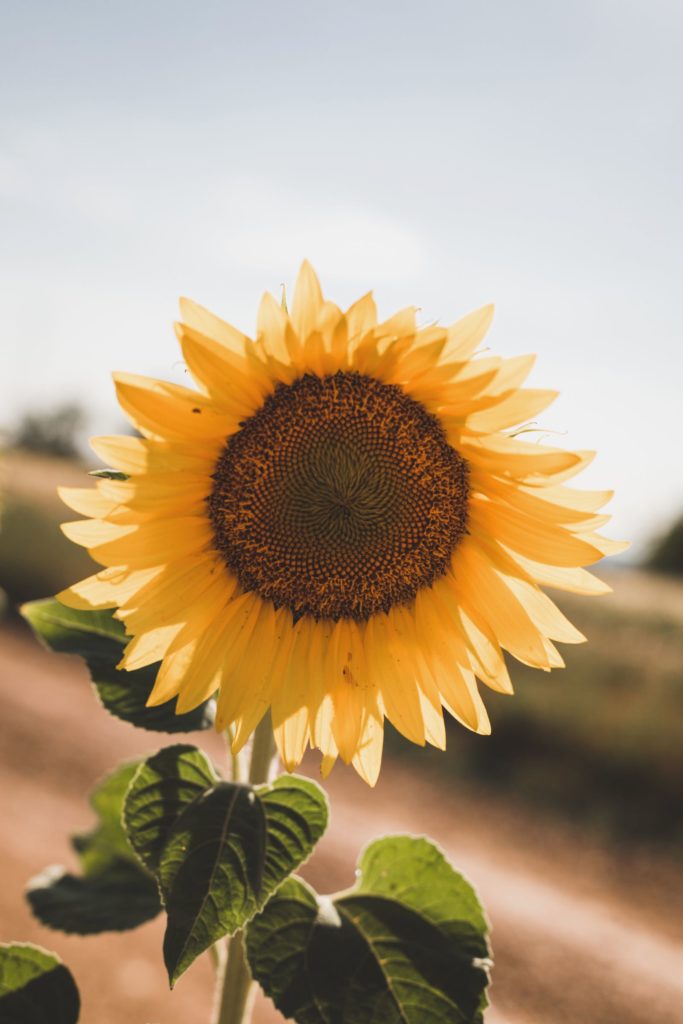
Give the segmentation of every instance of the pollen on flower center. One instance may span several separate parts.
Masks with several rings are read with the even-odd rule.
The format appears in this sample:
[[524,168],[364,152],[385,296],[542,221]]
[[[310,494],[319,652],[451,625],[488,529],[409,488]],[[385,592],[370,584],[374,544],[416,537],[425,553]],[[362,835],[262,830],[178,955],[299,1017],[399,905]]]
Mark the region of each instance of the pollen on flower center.
[[208,502],[216,546],[244,588],[291,610],[297,617],[366,619],[375,613],[412,600],[418,591],[446,572],[453,550],[467,526],[468,478],[466,461],[448,444],[438,420],[398,387],[355,372],[340,372],[322,378],[307,374],[289,385],[279,385],[257,413],[245,421],[223,450],[213,475],[214,486]]

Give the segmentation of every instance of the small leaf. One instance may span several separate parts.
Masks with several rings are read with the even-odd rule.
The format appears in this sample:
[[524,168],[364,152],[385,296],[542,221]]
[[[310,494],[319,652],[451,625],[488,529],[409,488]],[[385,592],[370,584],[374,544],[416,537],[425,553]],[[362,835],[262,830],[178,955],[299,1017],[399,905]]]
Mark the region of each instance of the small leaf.
[[123,931],[132,929],[157,916],[161,908],[157,888],[153,879],[127,861],[119,861],[100,874],[93,876],[77,876],[58,866],[48,868],[30,881],[27,898],[34,914],[45,926],[70,934],[88,935],[109,931]]
[[474,890],[449,864],[440,850],[428,840],[398,835],[372,843],[360,858],[358,883],[352,889],[333,897],[317,897],[313,890],[299,879],[289,878],[247,928],[247,951],[252,973],[283,1015],[301,1024],[376,1024],[381,1021],[402,1024],[482,1024],[489,965],[485,917]]
[[89,475],[93,477],[107,479],[123,481],[129,479],[129,475],[123,472],[111,469],[97,469],[89,471]]
[[161,859],[159,879],[168,915],[168,924],[164,942],[164,958],[172,985],[201,953],[225,934],[232,934],[247,922],[291,873],[306,860],[324,831],[327,823],[327,803],[324,793],[315,783],[297,776],[287,776],[259,789],[228,783],[218,783],[185,809],[173,827]]
[[214,702],[208,701],[189,713],[175,715],[176,698],[156,707],[146,707],[146,703],[154,685],[158,669],[156,665],[132,671],[119,670],[115,667],[121,660],[123,649],[128,640],[122,623],[114,617],[112,611],[82,611],[69,608],[52,598],[26,604],[20,609],[36,634],[49,648],[59,653],[77,654],[84,658],[88,666],[95,689],[102,704],[111,714],[133,725],[147,730],[168,733],[189,732],[209,728],[214,721]]
[[14,943],[0,946],[0,1020],[5,1024],[77,1024],[80,1010],[80,997],[72,975],[56,955],[32,944]]
[[156,916],[161,908],[155,880],[139,863],[127,839],[121,820],[124,797],[140,762],[133,762],[122,766],[100,784],[91,795],[90,801],[99,821],[90,832],[73,836],[72,844],[79,857],[82,875],[75,875],[58,866],[48,868],[29,882],[26,896],[35,916],[45,925],[69,933],[84,934],[131,929]]
[[160,858],[174,823],[185,807],[218,781],[216,773],[205,755],[195,747],[187,745],[174,745],[160,751],[140,764],[128,790],[124,805],[124,825],[131,845],[147,868],[154,873],[158,871]]
[[100,873],[119,860],[127,860],[137,866],[135,858],[122,824],[122,809],[126,793],[140,765],[140,761],[132,761],[121,765],[98,783],[89,796],[89,802],[97,818],[97,823],[91,831],[72,836],[72,845],[78,854],[84,873],[91,876]]

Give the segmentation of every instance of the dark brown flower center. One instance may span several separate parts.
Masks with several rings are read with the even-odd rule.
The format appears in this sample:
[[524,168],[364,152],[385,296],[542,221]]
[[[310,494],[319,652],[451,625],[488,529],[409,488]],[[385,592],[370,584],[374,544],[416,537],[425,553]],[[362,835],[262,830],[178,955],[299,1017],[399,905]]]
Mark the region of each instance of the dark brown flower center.
[[396,386],[353,372],[341,372],[322,378],[307,374],[289,385],[281,385],[227,442],[214,471],[214,487],[208,502],[217,547],[243,588],[290,610],[298,617],[366,619],[397,604],[408,604],[422,587],[428,586],[447,569],[454,548],[467,528],[468,486],[467,463],[447,442],[438,420]]

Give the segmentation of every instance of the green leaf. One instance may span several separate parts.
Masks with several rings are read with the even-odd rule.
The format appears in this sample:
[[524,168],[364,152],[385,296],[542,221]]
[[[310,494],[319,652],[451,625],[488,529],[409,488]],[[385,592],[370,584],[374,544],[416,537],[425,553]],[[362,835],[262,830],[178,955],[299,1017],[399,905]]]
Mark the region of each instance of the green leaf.
[[111,469],[97,469],[89,471],[89,475],[93,477],[107,479],[124,481],[129,479],[129,475],[123,472]]
[[49,648],[59,653],[78,654],[86,660],[96,692],[103,706],[113,715],[135,726],[152,731],[171,733],[190,732],[211,727],[214,719],[214,701],[208,701],[192,711],[181,715],[175,715],[176,698],[156,707],[146,707],[146,703],[154,685],[158,669],[156,665],[128,672],[116,668],[128,639],[122,622],[115,618],[112,611],[82,611],[69,608],[54,599],[46,599],[25,604],[21,610],[36,634]]
[[70,934],[88,935],[109,931],[124,931],[132,929],[157,916],[161,908],[155,881],[128,862],[119,862],[100,875],[91,877],[74,875],[59,867],[48,868],[30,881],[27,898],[34,914],[45,926]]
[[398,836],[372,842],[361,857],[355,887],[334,897],[320,897],[300,879],[289,878],[247,928],[247,952],[252,973],[284,1016],[305,1024],[481,1024],[488,981],[489,954],[483,910],[471,886],[449,864],[441,851],[427,839]]
[[121,765],[102,780],[90,794],[89,802],[97,818],[96,826],[87,833],[78,834],[72,837],[72,844],[78,854],[84,873],[91,876],[101,873],[113,863],[123,860],[129,861],[137,866],[133,852],[127,838],[122,822],[122,811],[126,793],[140,765],[140,761],[132,761]]
[[216,773],[205,755],[195,747],[187,745],[174,745],[160,751],[139,765],[125,798],[123,822],[131,845],[147,868],[154,873],[158,872],[161,855],[175,821],[183,810],[206,790],[219,781]]
[[[360,863],[360,874],[355,888],[356,892],[387,896],[411,907],[421,913],[428,907],[430,920],[446,928],[453,922],[465,921],[476,930],[478,935],[485,935],[488,927],[483,909],[472,886],[454,870],[440,849],[432,841],[406,836],[397,836],[369,844],[363,852]],[[433,902],[437,891],[439,900]]]
[[74,875],[58,865],[48,868],[28,883],[27,899],[35,916],[45,925],[68,933],[89,934],[112,930],[119,931],[133,928],[157,915],[161,908],[155,880],[139,863],[127,839],[121,819],[125,794],[139,766],[139,761],[121,766],[91,793],[91,804],[98,818],[97,824],[90,832],[73,836],[72,844],[79,857],[82,875]]
[[77,1024],[80,1010],[80,997],[72,975],[56,955],[32,944],[14,943],[0,946],[0,1020],[5,1024]]
[[282,776],[271,785],[257,788],[229,783],[216,784],[186,808],[174,824],[161,858],[159,879],[168,915],[168,923],[164,943],[164,958],[172,985],[201,953],[226,934],[232,934],[246,924],[289,875],[307,859],[326,828],[328,813],[325,794],[314,782],[295,776]]

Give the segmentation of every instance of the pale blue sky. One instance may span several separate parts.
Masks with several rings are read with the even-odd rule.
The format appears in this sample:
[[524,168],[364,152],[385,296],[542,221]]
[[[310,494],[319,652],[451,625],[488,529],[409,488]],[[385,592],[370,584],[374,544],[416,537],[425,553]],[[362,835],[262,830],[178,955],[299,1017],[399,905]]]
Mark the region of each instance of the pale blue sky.
[[0,260],[3,324],[0,422],[8,426],[20,411],[75,397],[89,408],[92,432],[115,430],[120,422],[108,373],[114,368],[178,378],[182,371],[171,327],[178,295],[188,294],[250,331],[261,291],[291,282],[304,255],[315,263],[328,296],[344,304],[373,286],[382,312],[417,303],[427,319],[452,320],[488,300],[498,305],[489,344],[499,353],[539,352],[533,384],[560,388],[563,396],[540,420],[569,446],[598,448],[600,458],[576,483],[616,487],[614,534],[640,541],[683,507],[681,398],[683,321],[679,300],[683,267],[682,8],[678,0],[545,0],[458,2],[232,2],[2,0],[0,44]]

